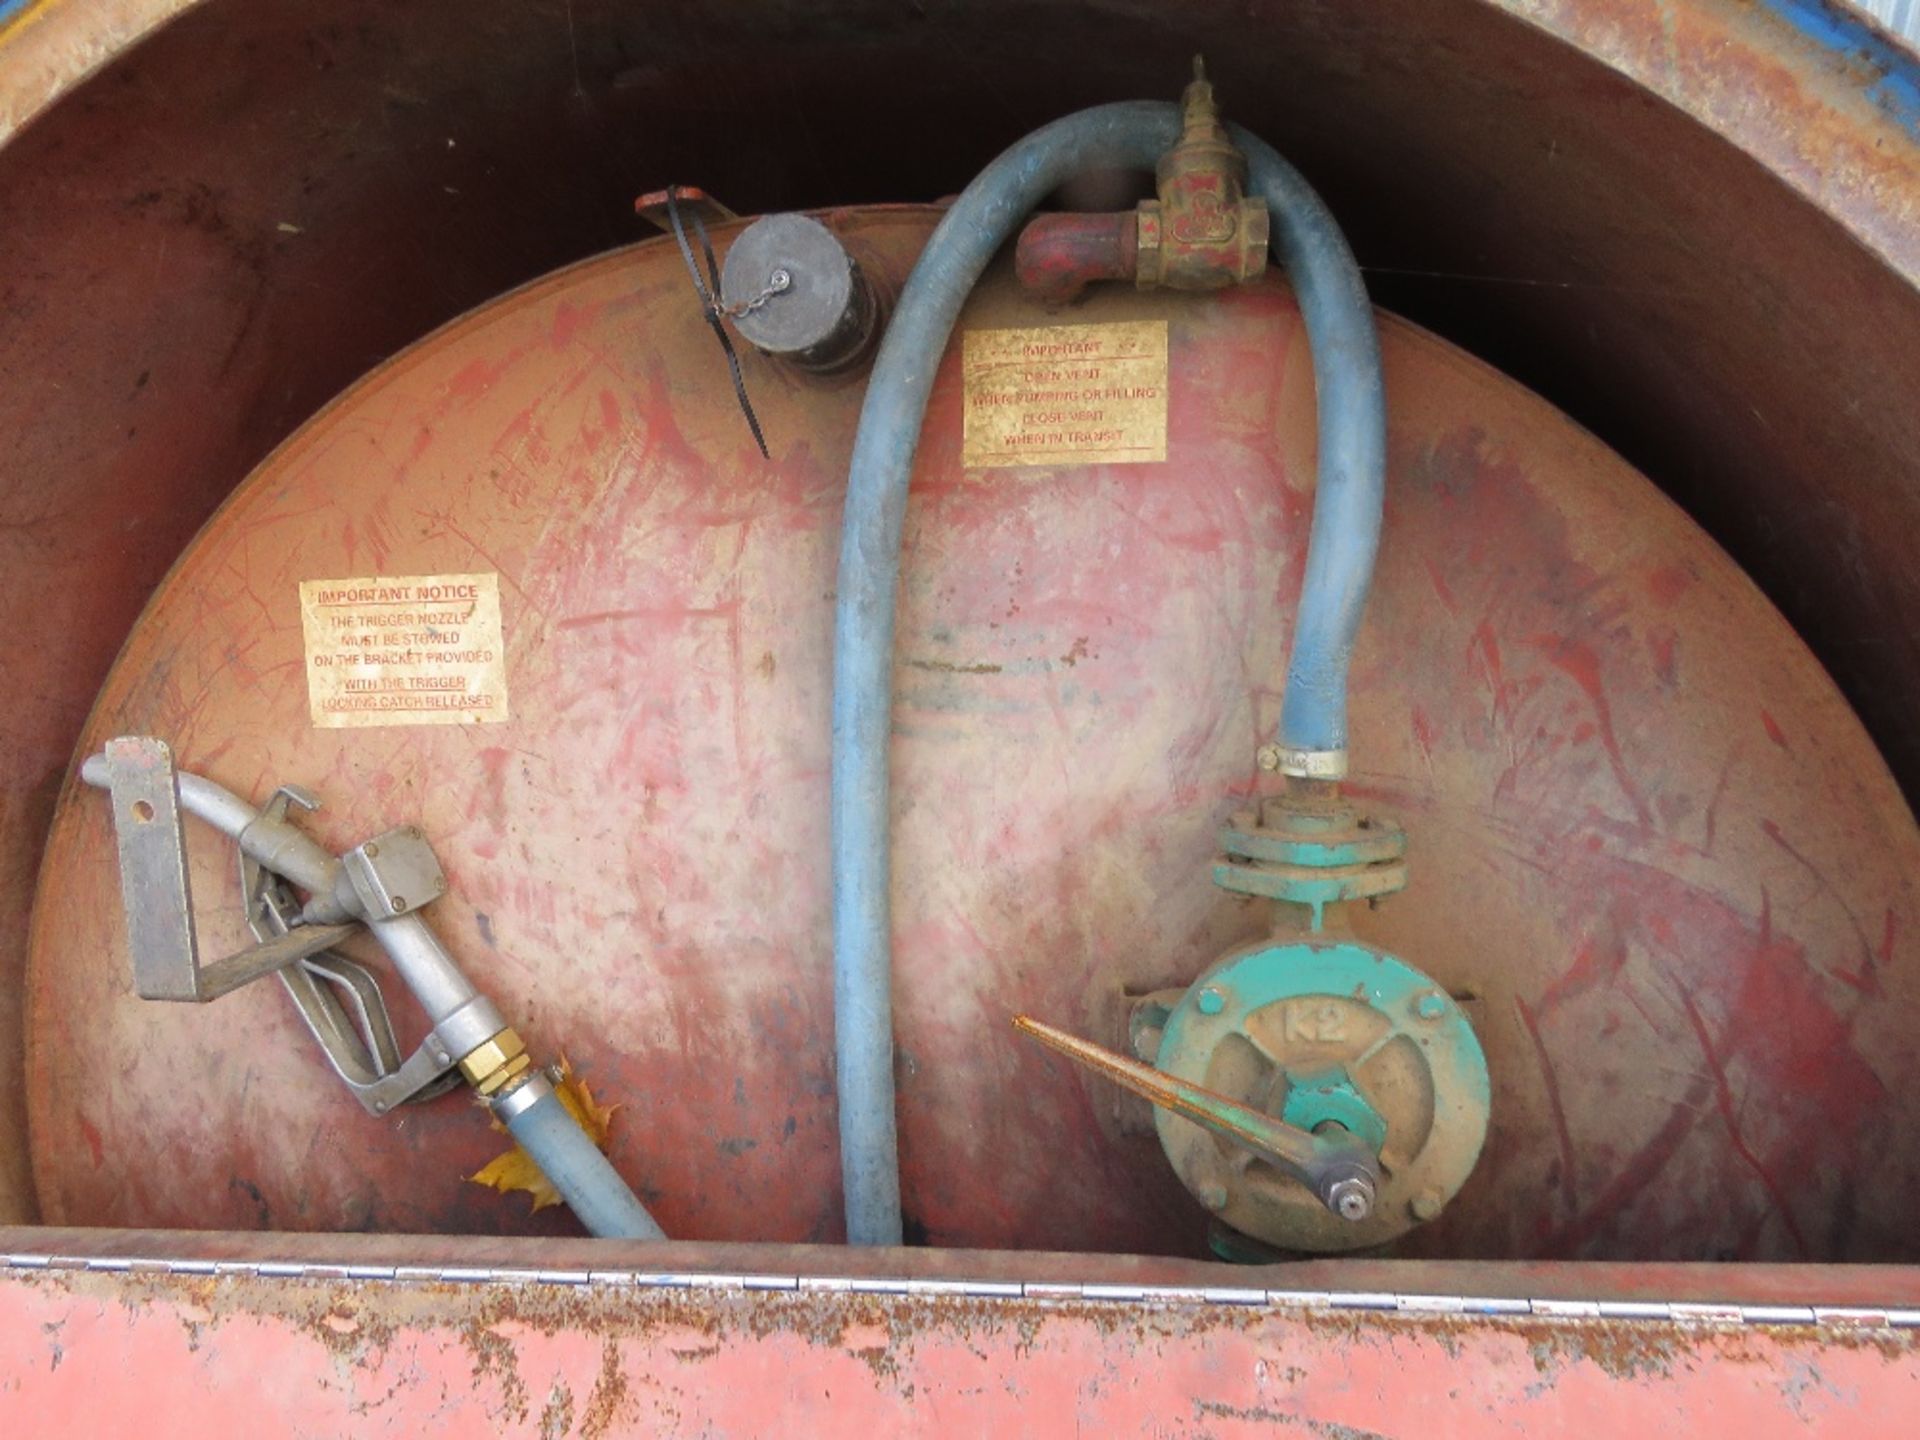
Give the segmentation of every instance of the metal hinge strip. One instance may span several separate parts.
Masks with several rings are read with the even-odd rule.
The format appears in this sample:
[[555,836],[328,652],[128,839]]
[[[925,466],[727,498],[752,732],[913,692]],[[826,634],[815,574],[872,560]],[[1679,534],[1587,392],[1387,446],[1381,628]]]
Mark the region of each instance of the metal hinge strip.
[[609,1269],[534,1269],[499,1267],[358,1265],[287,1260],[222,1261],[160,1257],[78,1256],[33,1252],[0,1254],[0,1270],[25,1272],[70,1271],[153,1276],[233,1277],[331,1283],[506,1285],[701,1290],[730,1293],[863,1294],[911,1298],[969,1298],[1183,1307],[1230,1307],[1243,1313],[1250,1308],[1492,1319],[1530,1318],[1563,1321],[1648,1321],[1709,1326],[1920,1329],[1920,1308],[1758,1304],[1502,1297],[1478,1295],[1276,1290],[1251,1287],[1177,1287],[1129,1284],[819,1276],[756,1272],[727,1274]]

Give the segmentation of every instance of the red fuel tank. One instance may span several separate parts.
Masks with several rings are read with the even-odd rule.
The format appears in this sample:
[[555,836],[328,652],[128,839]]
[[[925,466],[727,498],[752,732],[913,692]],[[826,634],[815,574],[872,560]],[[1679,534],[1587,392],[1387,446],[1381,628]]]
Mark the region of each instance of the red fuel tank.
[[[609,1153],[673,1236],[827,1242],[842,1234],[834,1109],[827,837],[829,669],[841,494],[863,385],[744,360],[772,459],[755,450],[672,242],[652,242],[557,273],[453,323],[358,384],[276,452],[210,522],[154,597],[100,697],[82,752],[124,732],[164,737],[181,762],[256,800],[297,781],[327,800],[309,826],[334,850],[416,820],[437,846],[452,892],[427,912],[467,970],[546,1056],[562,1052],[617,1111]],[[1888,1260],[1920,1255],[1906,1211],[1920,1154],[1913,1034],[1920,1022],[1913,887],[1920,837],[1877,752],[1797,637],[1713,543],[1639,475],[1545,404],[1434,337],[1382,316],[1392,444],[1385,543],[1355,669],[1352,791],[1409,832],[1411,885],[1357,925],[1463,998],[1493,1072],[1493,1121],[1480,1167],[1450,1209],[1399,1249],[1447,1256]],[[1253,753],[1273,721],[1313,497],[1313,387],[1305,334],[1283,283],[1195,298],[1105,289],[1066,312],[1037,307],[996,270],[972,298],[936,384],[911,496],[896,664],[894,900],[899,1109],[909,1234],[943,1245],[1199,1252],[1207,1219],[1112,1097],[1018,1040],[1005,1022],[1020,1010],[1119,1045],[1127,995],[1185,982],[1264,917],[1208,880],[1218,823],[1260,786]],[[70,789],[51,832],[34,921],[27,1066],[35,1180],[48,1224],[480,1232],[572,1229],[465,1180],[501,1147],[469,1102],[453,1097],[371,1119],[336,1082],[276,985],[254,985],[201,1009],[133,997],[106,801]],[[969,457],[962,417],[991,398],[991,371],[962,367],[969,334],[1129,324],[1151,354],[1164,321],[1163,460],[1149,440],[1030,438],[1030,452]],[[497,662],[463,701],[369,698],[337,678],[355,628],[327,631],[321,590],[376,597],[382,581],[428,577],[498,589]],[[897,286],[938,214],[908,207],[824,216],[871,272]],[[203,828],[190,833],[203,948],[243,944],[231,848]]]

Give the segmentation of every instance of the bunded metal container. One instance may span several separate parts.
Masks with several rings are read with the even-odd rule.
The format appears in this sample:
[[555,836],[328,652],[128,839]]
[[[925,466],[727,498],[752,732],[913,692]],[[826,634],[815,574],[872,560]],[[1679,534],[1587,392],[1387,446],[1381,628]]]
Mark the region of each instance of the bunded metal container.
[[[1870,1428],[1916,1382],[1910,1234],[1913,818],[1910,526],[1920,314],[1913,63],[1818,7],[1669,6],[1662,26],[1606,5],[1297,6],[1256,23],[1230,7],[834,7],[340,11],[211,0],[120,54],[174,6],[32,7],[0,33],[0,113],[25,124],[0,155],[10,559],[0,582],[9,670],[0,1015],[26,1043],[5,1126],[14,1219],[137,1231],[8,1231],[0,1320],[31,1360],[22,1404],[118,1403],[101,1362],[115,1304],[142,1301],[115,1341],[150,1376],[211,1336],[236,1405],[344,1356],[354,1404],[409,1350],[396,1420],[481,1355],[474,1405],[493,1421],[591,1433],[651,1417],[666,1355],[702,1378],[670,1390],[679,1423],[742,1424],[721,1400],[780,1373],[896,1416],[905,1383],[959,1405],[983,1380],[1075,1374],[1061,1410],[1108,1425],[1431,1424],[1406,1371],[1464,1353],[1483,1420],[1679,1404],[1744,1428],[1852,1406]],[[1063,314],[989,279],[962,328],[1166,322],[1170,384],[1165,462],[981,470],[960,463],[967,379],[949,354],[916,475],[896,679],[896,940],[904,1178],[920,1256],[830,1258],[794,1245],[839,1239],[825,911],[826,668],[837,513],[861,381],[746,363],[772,457],[756,453],[670,241],[617,250],[494,302],[382,367],[395,348],[517,282],[627,241],[632,192],[689,177],[743,209],[943,194],[1027,125],[1091,100],[1165,92],[1173,42],[1207,47],[1233,113],[1298,159],[1348,223],[1386,318],[1393,475],[1383,562],[1356,669],[1356,792],[1413,834],[1412,885],[1361,924],[1453,990],[1481,1033],[1495,1080],[1494,1130],[1469,1189],[1390,1257],[1238,1271],[1195,1264],[1207,1230],[1134,1111],[1016,1041],[1003,1021],[1022,1008],[1115,1043],[1128,995],[1183,981],[1259,921],[1205,879],[1222,805],[1259,790],[1250,750],[1275,701],[1309,504],[1311,390],[1285,286],[1202,300],[1104,293]],[[105,811],[62,787],[73,752],[137,728],[257,798],[290,779],[326,793],[316,830],[340,844],[419,818],[453,880],[436,913],[461,957],[622,1109],[612,1153],[680,1246],[590,1249],[464,1179],[495,1147],[457,1100],[376,1122],[351,1104],[268,988],[189,1012],[130,999]],[[495,726],[314,728],[299,582],[473,572],[500,576],[508,716]],[[886,294],[898,288],[934,211],[821,210]],[[205,934],[234,938],[226,854],[197,852]],[[158,1235],[152,1228],[440,1232],[473,1240]],[[119,1254],[152,1275],[36,1276],[36,1257]],[[1270,1368],[1306,1344],[1327,1387]],[[1626,1275],[1600,1261],[1740,1263]],[[1081,1257],[946,1256],[946,1249],[1090,1251]],[[595,1284],[641,1302],[616,1324]]]
[[[311,825],[336,851],[404,822],[431,835],[451,883],[432,913],[482,990],[624,1109],[613,1152],[672,1235],[695,1240],[839,1239],[827,841],[828,684],[842,479],[863,387],[750,358],[744,370],[771,456],[761,460],[670,238],[546,278],[424,341],[333,404],[256,470],[187,549],[136,625],[78,745],[90,753],[118,733],[167,736],[184,766],[258,796],[295,781],[329,800]],[[1357,667],[1353,791],[1411,832],[1410,887],[1355,925],[1459,996],[1490,1056],[1495,1125],[1471,1187],[1402,1252],[1470,1258],[1895,1259],[1911,1254],[1905,1197],[1920,1138],[1904,1111],[1920,835],[1866,735],[1788,625],[1672,504],[1566,419],[1441,341],[1389,320],[1390,516]],[[1128,998],[1187,983],[1220,951],[1263,930],[1266,909],[1209,882],[1220,821],[1261,788],[1254,755],[1276,707],[1312,503],[1313,388],[1300,316],[1280,284],[1204,297],[1111,291],[1050,311],[997,274],[976,290],[935,387],[910,504],[903,627],[896,641],[895,1021],[909,1230],[937,1246],[1204,1254],[1208,1226],[1129,1107],[1025,1048],[1006,1022],[1028,1012],[1124,1046]],[[341,1090],[274,985],[184,1012],[132,992],[108,805],[76,786],[58,811],[44,860],[28,974],[29,1113],[41,1214],[53,1224],[496,1233],[523,1227],[522,1208],[465,1181],[499,1143],[451,1101],[381,1125]],[[975,340],[1067,351],[1113,326],[1159,350],[1165,459],[1097,464],[980,449],[1027,439],[1072,452],[1072,397],[1010,437],[962,439],[1007,392],[1004,368],[963,362]],[[416,679],[458,678],[482,722],[452,725],[439,702],[334,680],[364,642],[432,650],[430,621],[375,594],[380,576],[499,578],[501,625],[454,632],[458,656],[499,645],[497,674],[422,664]],[[829,217],[868,271],[902,280],[937,215],[899,208]],[[227,844],[207,834],[196,889],[202,945],[236,950],[247,936]]]

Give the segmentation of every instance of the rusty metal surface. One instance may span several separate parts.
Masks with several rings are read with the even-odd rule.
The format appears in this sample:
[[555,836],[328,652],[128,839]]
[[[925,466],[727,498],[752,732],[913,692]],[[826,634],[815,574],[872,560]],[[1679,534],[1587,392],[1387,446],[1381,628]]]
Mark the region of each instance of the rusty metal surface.
[[[1891,72],[1900,64],[1868,30],[1818,0],[1736,5],[1690,0],[1642,14],[1611,0],[1492,0],[1485,8],[1522,22],[1635,83],[1741,148],[1913,277],[1920,269],[1912,221],[1920,202],[1912,183],[1911,140],[1915,115],[1910,82]],[[177,15],[207,6],[209,0],[27,0],[0,12],[0,143]],[[275,23],[269,5],[214,1],[226,26]],[[1420,39],[1424,33],[1394,6],[1381,6],[1363,25]],[[1476,6],[1435,6],[1442,31]],[[850,26],[862,9],[856,0],[834,6]],[[1244,31],[1229,51],[1235,61],[1244,58],[1248,41]],[[1103,60],[1096,52],[1075,57],[1083,67]],[[1000,28],[983,15],[983,30]],[[1294,56],[1310,66],[1318,57]]]
[[[1920,353],[1920,156],[1885,58],[1811,31],[1821,7],[1681,1],[1643,12],[1602,0],[1293,5],[1251,21],[1240,7],[1149,4],[895,7],[863,0],[822,7],[333,5],[323,16],[291,0],[43,0],[0,30],[0,312],[0,431],[8,435],[0,546],[0,652],[16,696],[0,727],[0,1049],[16,1054],[26,903],[58,777],[86,706],[145,594],[205,513],[293,424],[395,346],[513,282],[624,238],[617,198],[674,174],[696,175],[751,210],[848,195],[925,195],[955,188],[997,144],[1075,104],[1165,89],[1167,57],[1204,45],[1254,128],[1270,135],[1330,194],[1393,305],[1467,341],[1569,406],[1711,521],[1835,668],[1913,785],[1914,583],[1902,546],[1914,527],[1914,356]],[[18,1086],[0,1087],[0,1215],[29,1213]],[[179,11],[190,11],[137,52],[129,45]]]
[[[826,912],[826,683],[839,487],[860,388],[795,382],[748,356],[775,459],[752,454],[675,252],[660,241],[553,277],[463,322],[374,376],[304,431],[233,499],[169,578],[107,685],[84,744],[126,729],[170,736],[183,764],[258,795],[291,778],[329,795],[314,832],[333,845],[416,819],[433,838],[453,886],[434,923],[542,1053],[567,1052],[600,1096],[625,1102],[612,1153],[671,1234],[708,1239],[837,1239]],[[1905,1208],[1915,1169],[1913,895],[1920,837],[1859,727],[1800,643],[1717,549],[1617,459],[1535,399],[1425,334],[1385,326],[1394,479],[1376,598],[1356,662],[1355,791],[1407,824],[1413,882],[1361,928],[1466,1000],[1496,1078],[1495,1122],[1479,1172],[1444,1218],[1407,1242],[1410,1253],[1477,1257],[1896,1258],[1914,1253]],[[896,915],[905,1189],[918,1232],[936,1244],[1197,1252],[1204,1224],[1148,1139],[1112,1134],[1110,1098],[1019,1046],[1004,1022],[1020,1008],[1121,1046],[1125,996],[1185,981],[1262,919],[1208,881],[1221,813],[1258,788],[1252,753],[1274,703],[1305,537],[1313,404],[1297,311],[1271,284],[1202,300],[1113,290],[1089,298],[1077,321],[1167,319],[1172,347],[1168,462],[1041,471],[961,471],[958,346],[937,384],[910,513],[898,676]],[[380,1126],[334,1086],[279,997],[261,989],[187,1016],[128,995],[107,815],[93,794],[61,806],[36,916],[28,1081],[42,1213],[59,1222],[461,1231],[563,1229],[464,1182],[493,1142],[452,1102]],[[504,726],[310,730],[297,595],[302,579],[500,571],[513,719]],[[898,209],[840,221],[896,274],[916,251],[933,215]],[[240,934],[238,915],[217,905],[231,857],[207,844],[194,856],[204,935]],[[998,272],[964,322],[998,330],[1044,319]]]
[[[1651,1425],[1747,1436],[1798,1435],[1838,1424],[1857,1435],[1904,1434],[1920,1394],[1920,1312],[1756,1310],[1709,1302],[1659,1315],[1535,1301],[1518,1310],[1438,1308],[1447,1291],[1398,1287],[1445,1277],[1401,1267],[1340,1266],[1378,1288],[1318,1294],[1292,1269],[1232,1272],[1237,1288],[1208,1290],[1224,1268],[1081,1257],[806,1251],[668,1246],[635,1269],[621,1245],[492,1242],[491,1269],[434,1260],[451,1242],[424,1237],[262,1237],[210,1245],[204,1237],[0,1232],[0,1341],[10,1359],[0,1412],[24,1432],[393,1434],[448,1433],[565,1436],[764,1434],[773,1413],[785,1432],[1420,1436],[1577,1433]],[[1854,1289],[1866,1274],[1888,1295],[1914,1293],[1914,1272],[1793,1268],[1802,1281]],[[424,1266],[394,1268],[407,1246],[428,1252]],[[1764,1279],[1764,1266],[1717,1273]],[[1032,1267],[1009,1281],[1009,1259]],[[20,1253],[26,1237],[54,1244]]]
[[198,0],[28,0],[23,4],[14,1],[0,6],[0,144],[102,67],[119,58],[168,19],[195,4]]

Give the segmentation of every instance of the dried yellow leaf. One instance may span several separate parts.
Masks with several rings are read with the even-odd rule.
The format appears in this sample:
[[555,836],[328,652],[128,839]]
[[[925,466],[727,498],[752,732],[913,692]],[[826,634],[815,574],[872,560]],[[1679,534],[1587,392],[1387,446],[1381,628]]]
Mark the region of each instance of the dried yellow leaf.
[[[507,1194],[520,1189],[533,1196],[532,1213],[561,1202],[561,1197],[524,1148],[516,1144],[466,1179]],[[598,1147],[605,1149],[613,1114],[620,1106],[597,1104],[586,1081],[574,1074],[570,1063],[563,1054],[556,1068],[555,1091],[562,1104]],[[494,1128],[503,1132],[507,1129],[495,1119]]]

